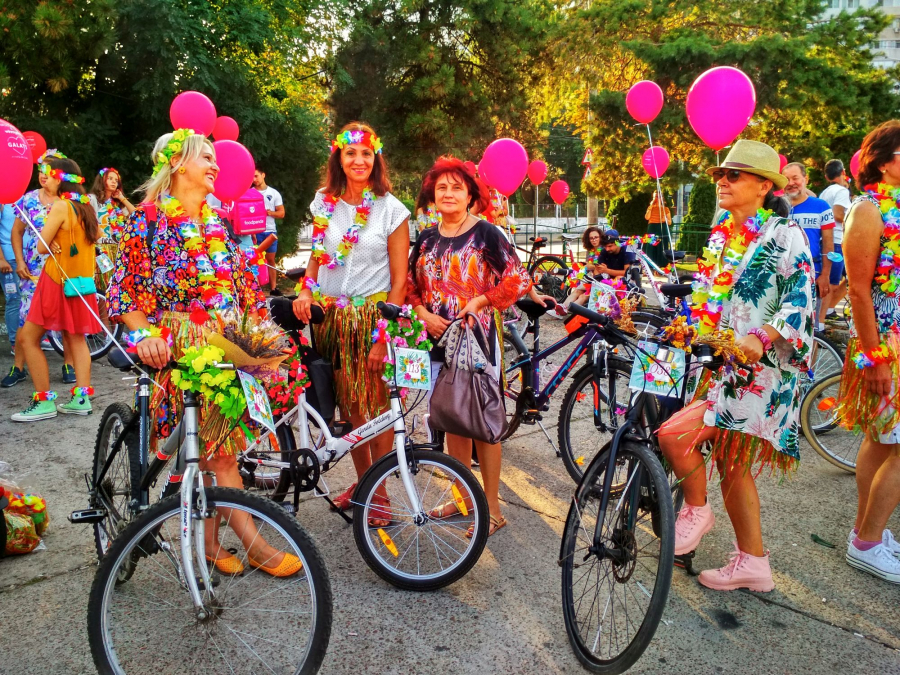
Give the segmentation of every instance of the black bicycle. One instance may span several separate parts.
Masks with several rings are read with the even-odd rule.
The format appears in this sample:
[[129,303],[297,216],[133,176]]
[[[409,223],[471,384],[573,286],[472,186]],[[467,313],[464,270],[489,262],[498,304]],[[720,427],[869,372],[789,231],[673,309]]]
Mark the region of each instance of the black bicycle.
[[[676,504],[681,501],[681,489],[667,477],[656,438],[658,427],[684,404],[688,388],[687,377],[672,384],[671,396],[659,397],[642,390],[623,390],[618,380],[629,366],[611,359],[597,376],[606,380],[607,410],[626,407],[621,424],[616,415],[604,415],[598,410],[594,418],[598,430],[612,431],[612,437],[588,466],[572,500],[562,538],[559,563],[562,568],[562,598],[566,631],[577,658],[589,671],[610,675],[624,672],[638,660],[651,641],[660,622],[670,588],[674,561],[674,527]],[[577,306],[572,311],[586,319],[608,344],[624,346],[630,338],[609,323],[608,318]],[[702,344],[684,359],[687,374],[691,372],[692,358],[707,368],[720,365]],[[664,345],[658,341],[661,350],[654,356],[643,350],[639,352],[651,360],[661,359]]]

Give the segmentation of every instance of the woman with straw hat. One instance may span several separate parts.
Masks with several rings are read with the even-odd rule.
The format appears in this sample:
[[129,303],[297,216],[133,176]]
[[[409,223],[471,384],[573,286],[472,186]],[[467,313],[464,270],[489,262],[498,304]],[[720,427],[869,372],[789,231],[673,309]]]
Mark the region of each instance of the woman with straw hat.
[[676,522],[676,556],[693,551],[716,520],[706,498],[707,478],[699,444],[712,443],[711,455],[720,473],[725,507],[736,533],[736,549],[726,566],[700,573],[700,583],[715,590],[749,589],[766,593],[774,588],[767,550],[763,548],[759,500],[754,479],[765,467],[787,473],[799,462],[800,375],[807,367],[812,340],[814,308],[811,250],[801,227],[787,219],[789,205],[773,193],[787,182],[779,172],[779,155],[765,143],[743,140],[737,142],[721,165],[708,169],[718,187],[718,204],[724,211],[714,227],[695,274],[692,313],[701,335],[730,330],[746,361],[724,367],[710,382],[707,391],[660,428],[660,446],[684,489],[685,502]]

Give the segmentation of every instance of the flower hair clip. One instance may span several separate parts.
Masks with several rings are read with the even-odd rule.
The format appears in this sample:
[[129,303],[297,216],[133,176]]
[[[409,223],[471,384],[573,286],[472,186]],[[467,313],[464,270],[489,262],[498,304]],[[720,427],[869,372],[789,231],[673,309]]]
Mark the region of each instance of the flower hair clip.
[[99,173],[101,176],[105,176],[108,172],[111,172],[116,174],[119,175],[119,171],[116,169],[112,167],[105,167],[100,170]]
[[348,145],[357,144],[362,144],[368,147],[377,154],[382,154],[383,142],[373,133],[362,131],[347,130],[338,135],[336,139],[332,141],[331,151],[341,150]]
[[152,172],[154,178],[171,160],[175,156],[181,153],[184,143],[188,137],[192,136],[195,132],[191,129],[178,129],[173,132],[172,137],[168,142],[164,148],[157,153],[156,158],[157,162]]
[[44,164],[46,160],[54,158],[63,159],[67,159],[67,156],[58,150],[54,148],[46,151],[40,156],[37,163],[40,165]]
[[68,182],[78,184],[83,184],[85,181],[84,177],[76,174],[67,173],[59,169],[54,169],[47,164],[41,164],[40,169],[41,173],[47,176],[58,180],[62,182]]

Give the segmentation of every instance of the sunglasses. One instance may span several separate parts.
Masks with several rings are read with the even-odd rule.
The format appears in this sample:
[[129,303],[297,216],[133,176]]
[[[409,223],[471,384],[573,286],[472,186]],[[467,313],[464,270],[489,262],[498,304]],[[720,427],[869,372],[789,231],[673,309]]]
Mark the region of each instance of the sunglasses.
[[734,169],[722,170],[724,169],[717,169],[712,172],[712,176],[715,182],[725,179],[730,183],[735,183],[739,181],[744,172]]

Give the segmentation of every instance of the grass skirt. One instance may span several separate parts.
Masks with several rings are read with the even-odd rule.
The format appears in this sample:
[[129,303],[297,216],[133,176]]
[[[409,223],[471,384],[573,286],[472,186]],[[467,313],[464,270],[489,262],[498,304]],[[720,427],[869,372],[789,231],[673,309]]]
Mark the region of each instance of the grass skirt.
[[343,415],[347,416],[352,406],[358,407],[364,417],[371,419],[382,411],[387,402],[385,384],[381,377],[372,374],[367,367],[369,353],[373,347],[372,334],[380,317],[375,302],[384,299],[383,294],[369,297],[360,307],[353,304],[340,308],[333,304],[326,309],[324,322],[314,327],[316,347],[320,354],[334,364],[336,399]]
[[[872,440],[879,441],[879,436],[887,436],[900,427],[900,358],[896,358],[890,363],[893,377],[891,396],[880,397],[869,392],[867,388],[863,369],[858,369],[852,361],[852,356],[861,350],[857,338],[851,338],[848,344],[839,392],[837,414],[843,427],[854,432],[867,432]],[[900,356],[900,334],[896,333],[881,334],[882,341],[892,349],[895,355]]]
[[[169,437],[181,418],[183,410],[183,392],[171,381],[171,369],[166,369],[155,374],[154,380],[160,387],[154,387],[150,405],[154,420],[151,431],[151,451],[156,452],[158,442]],[[201,347],[207,345],[207,341],[203,334],[203,327],[191,322],[188,313],[172,312],[164,312],[157,325],[170,328],[173,339],[173,357],[176,361],[183,355],[185,349],[191,346]],[[235,428],[218,447],[207,447],[201,437],[201,455],[234,456],[246,448],[243,431],[239,428]],[[200,428],[203,428],[203,421],[209,406],[205,400],[201,400],[200,411]],[[205,326],[211,329],[215,326],[209,321]]]

